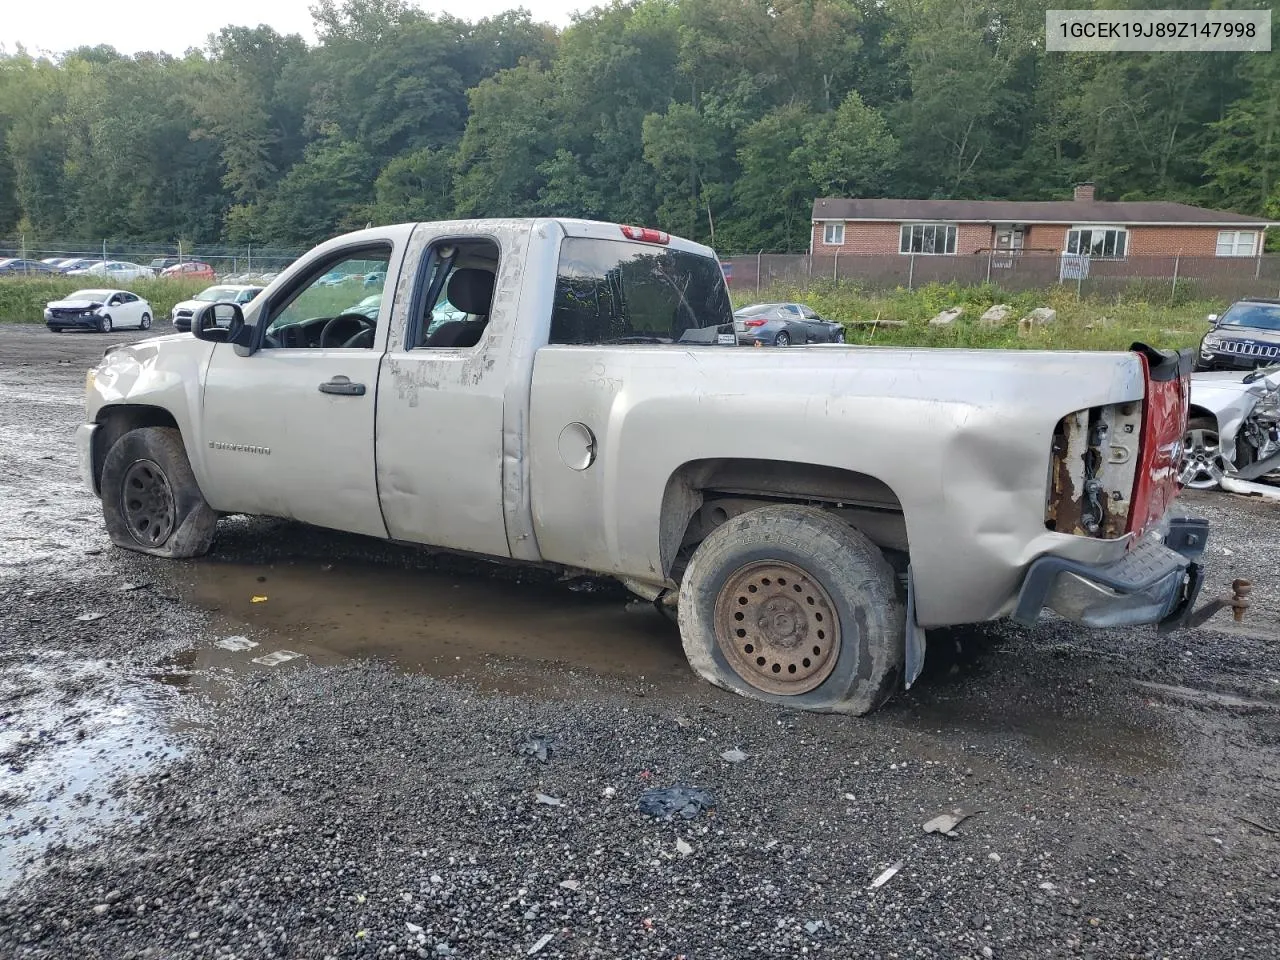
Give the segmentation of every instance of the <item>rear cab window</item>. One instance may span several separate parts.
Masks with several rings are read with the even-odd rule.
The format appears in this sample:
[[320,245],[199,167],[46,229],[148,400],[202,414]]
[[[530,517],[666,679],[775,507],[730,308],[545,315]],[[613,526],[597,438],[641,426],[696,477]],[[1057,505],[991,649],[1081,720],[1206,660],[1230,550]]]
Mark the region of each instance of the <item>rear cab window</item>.
[[549,343],[570,345],[647,344],[715,344],[736,345],[731,305],[718,260],[704,255],[651,243],[569,236],[562,242],[558,266]]

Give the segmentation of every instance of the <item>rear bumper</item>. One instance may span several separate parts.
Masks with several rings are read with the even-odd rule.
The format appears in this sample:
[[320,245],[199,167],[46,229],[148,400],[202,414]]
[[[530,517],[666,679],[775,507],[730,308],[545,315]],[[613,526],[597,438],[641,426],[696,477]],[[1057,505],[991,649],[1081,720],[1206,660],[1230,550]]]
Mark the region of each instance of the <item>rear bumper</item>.
[[1157,623],[1163,633],[1180,627],[1192,610],[1204,578],[1199,562],[1208,538],[1208,522],[1190,518],[1172,518],[1163,541],[1149,536],[1134,546],[1120,560],[1106,564],[1086,564],[1051,555],[1039,557],[1028,569],[1012,619],[1031,625],[1046,607],[1067,619],[1089,627],[1108,628]]

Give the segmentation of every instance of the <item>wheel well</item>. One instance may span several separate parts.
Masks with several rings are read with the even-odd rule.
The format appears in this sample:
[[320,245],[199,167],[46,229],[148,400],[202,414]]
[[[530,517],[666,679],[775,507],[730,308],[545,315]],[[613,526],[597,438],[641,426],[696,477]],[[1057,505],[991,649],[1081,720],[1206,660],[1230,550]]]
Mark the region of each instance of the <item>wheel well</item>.
[[1203,407],[1192,405],[1188,407],[1188,421],[1200,418],[1208,418],[1217,422],[1217,416],[1211,411]]
[[178,428],[178,424],[172,415],[163,408],[144,405],[112,405],[101,408],[97,416],[98,429],[93,435],[93,474],[95,489],[100,488],[101,474],[107,453],[118,440],[131,430],[153,426]]
[[686,554],[720,524],[738,514],[772,503],[796,503],[824,508],[860,531],[892,558],[896,556],[904,566],[908,548],[904,511],[900,501],[889,486],[872,475],[824,465],[759,459],[708,459],[685,463],[669,478],[664,494],[660,535],[660,558],[665,575],[678,580],[681,555]]

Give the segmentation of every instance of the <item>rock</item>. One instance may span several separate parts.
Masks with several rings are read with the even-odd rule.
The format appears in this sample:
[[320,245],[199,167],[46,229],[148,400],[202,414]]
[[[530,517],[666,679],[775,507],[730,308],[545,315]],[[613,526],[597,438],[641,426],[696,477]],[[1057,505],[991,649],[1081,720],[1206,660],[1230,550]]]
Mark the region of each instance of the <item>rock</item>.
[[581,885],[580,881],[570,879],[559,882],[559,887],[573,891],[577,891],[580,889]]
[[602,797],[606,799],[613,799],[616,795],[616,788],[607,785],[602,792]]
[[1013,309],[1010,305],[1004,304],[996,304],[986,310],[979,319],[979,323],[983,326],[992,327],[1002,325],[1009,317]]
[[676,843],[676,850],[683,856],[689,856],[693,851],[693,847],[682,838],[677,838]]
[[934,316],[930,321],[930,325],[952,325],[964,312],[964,306],[958,306],[943,311]]
[[424,932],[424,928],[418,925],[406,921],[406,927],[409,933],[416,935]]
[[557,798],[541,793],[536,794],[536,802],[540,804],[551,806],[558,807],[563,805],[563,801]]
[[95,914],[101,916],[106,914],[109,910],[109,905],[104,903],[96,905],[92,908]]
[[740,763],[748,759],[748,754],[737,748],[732,748],[721,753],[720,756],[726,761],[730,763]]
[[988,859],[994,862],[1000,862],[1001,858],[999,854],[995,852],[988,853]]
[[1032,310],[1020,320],[1020,324],[1026,323],[1032,326],[1043,325],[1052,323],[1056,321],[1057,313],[1053,308],[1044,307],[1040,307]]

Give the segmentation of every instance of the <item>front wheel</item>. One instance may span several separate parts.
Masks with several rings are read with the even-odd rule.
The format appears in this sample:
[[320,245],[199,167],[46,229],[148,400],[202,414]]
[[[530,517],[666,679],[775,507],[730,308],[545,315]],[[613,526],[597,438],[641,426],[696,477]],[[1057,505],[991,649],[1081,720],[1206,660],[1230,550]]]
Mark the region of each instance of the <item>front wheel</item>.
[[140,329],[145,330],[150,329],[152,322],[151,316],[145,312],[141,318],[140,325]]
[[168,427],[144,427],[127,432],[112,446],[105,459],[100,483],[105,524],[112,541],[120,547],[167,558],[184,558],[200,556],[207,552],[213,541],[218,515],[204,499],[191,469],[179,431]]
[[1189,420],[1184,440],[1182,458],[1179,474],[1179,480],[1183,486],[1194,489],[1215,489],[1227,472],[1227,463],[1221,452],[1218,425],[1213,417],[1201,417]]
[[99,318],[98,325],[99,332],[104,333],[108,333],[112,331],[113,327],[111,316],[103,316]]
[[785,331],[780,331],[775,338],[775,346],[780,347],[785,347],[790,345],[791,341],[790,335]]
[[745,696],[802,709],[863,715],[890,698],[903,671],[905,619],[893,572],[878,548],[862,534],[819,509],[781,504],[750,511],[723,523],[694,552],[681,583],[678,614],[684,648],[693,669],[707,681]]

